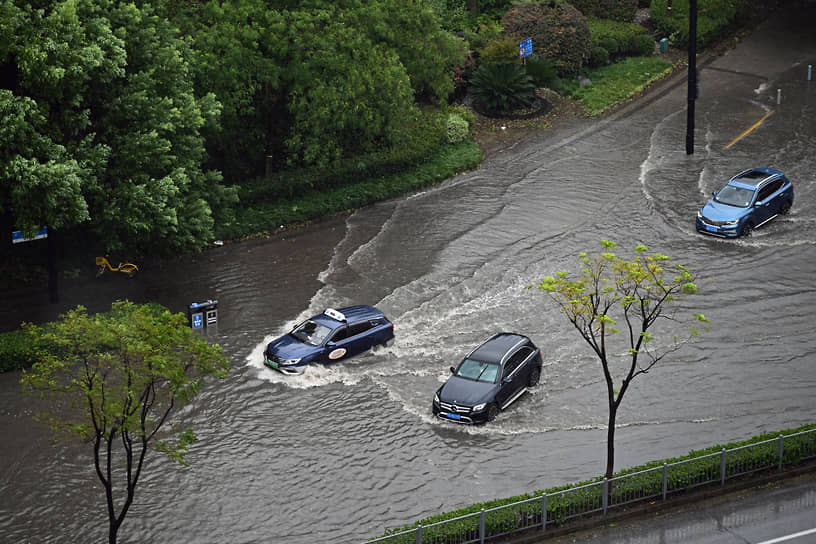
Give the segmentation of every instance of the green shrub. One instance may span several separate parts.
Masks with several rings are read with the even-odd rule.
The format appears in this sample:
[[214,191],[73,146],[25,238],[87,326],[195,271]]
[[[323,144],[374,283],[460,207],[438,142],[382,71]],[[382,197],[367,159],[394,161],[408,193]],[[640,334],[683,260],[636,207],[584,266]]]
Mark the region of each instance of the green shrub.
[[651,43],[650,48],[647,54],[652,54],[654,45],[653,39],[645,27],[632,23],[625,23],[592,17],[588,19],[588,24],[592,37],[592,43],[593,47],[599,46],[605,48],[611,56],[620,55],[642,55],[642,45],[647,38]]
[[467,26],[468,16],[463,2],[457,2],[446,0],[427,0],[428,4],[436,14],[440,27],[447,31],[454,32],[461,31]]
[[481,65],[474,73],[471,83],[471,90],[476,104],[488,113],[501,113],[532,104],[535,96],[535,85],[532,79],[520,64],[489,64]]
[[556,90],[560,89],[561,85],[557,70],[553,61],[544,57],[536,55],[530,55],[525,61],[524,67],[526,72],[532,79],[536,87],[545,87]]
[[621,46],[621,42],[616,38],[612,36],[606,35],[607,36],[602,36],[597,40],[593,39],[593,47],[602,47],[611,55],[621,54],[624,49],[625,48]]
[[[684,48],[688,46],[689,38],[689,0],[673,0],[672,5],[671,16],[667,18],[667,0],[654,0],[650,7],[650,17],[658,31],[669,39],[675,47]],[[697,47],[703,47],[709,43],[735,22],[737,15],[737,2],[724,2],[717,0],[698,0],[697,5],[698,16],[697,21]]]
[[602,47],[598,46],[592,48],[589,64],[593,67],[597,67],[609,64],[609,60],[610,56],[608,51]]
[[34,351],[27,336],[23,330],[18,330],[0,334],[0,372],[5,372],[13,370],[17,370],[29,367],[34,361]]
[[651,36],[644,34],[640,34],[633,37],[630,43],[628,53],[634,56],[649,56],[654,54],[655,46],[654,40]]
[[623,22],[631,22],[634,18],[635,13],[638,7],[638,0],[570,0],[571,4],[587,17],[598,17]]
[[450,113],[448,116],[446,128],[446,139],[447,143],[453,144],[461,142],[467,138],[471,132],[467,121],[463,119],[455,113]]
[[464,37],[472,51],[478,51],[482,49],[492,40],[501,37],[504,31],[499,21],[481,14],[471,28],[464,31]]
[[236,239],[273,230],[280,225],[294,224],[357,208],[388,198],[438,183],[463,171],[477,166],[482,158],[482,152],[471,139],[457,144],[449,145],[435,144],[434,152],[409,168],[378,177],[359,178],[352,183],[303,193],[290,199],[278,199],[260,200],[243,206],[236,211],[236,223],[217,226],[217,237],[227,239]]
[[446,133],[447,113],[425,114],[414,119],[405,126],[396,145],[389,149],[356,157],[335,161],[324,168],[305,168],[275,172],[268,176],[247,181],[242,184],[239,191],[240,202],[245,206],[261,201],[290,200],[307,192],[323,190],[355,182],[360,179],[374,178],[411,169],[417,164],[434,155],[445,141]]
[[513,37],[503,36],[504,37],[495,38],[489,41],[487,45],[479,51],[478,61],[480,65],[487,64],[504,64],[516,62],[520,63],[519,50],[519,41]]
[[521,39],[532,38],[533,53],[553,59],[560,75],[576,74],[589,58],[591,47],[591,35],[586,19],[578,10],[569,4],[558,0],[548,0],[541,2],[517,4],[505,13],[502,23],[506,33]]
[[469,109],[464,107],[454,106],[449,106],[447,110],[449,113],[453,113],[465,120],[468,124],[469,130],[473,128],[476,119],[474,113]]

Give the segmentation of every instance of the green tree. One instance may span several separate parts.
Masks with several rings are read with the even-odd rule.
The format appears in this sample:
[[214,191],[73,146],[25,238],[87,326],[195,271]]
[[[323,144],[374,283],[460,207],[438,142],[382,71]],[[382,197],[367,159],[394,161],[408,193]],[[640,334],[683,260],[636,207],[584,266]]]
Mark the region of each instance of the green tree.
[[173,412],[196,397],[205,378],[209,376],[225,377],[229,367],[220,345],[210,345],[190,328],[182,314],[173,314],[158,305],[138,305],[125,301],[113,303],[110,313],[90,315],[80,306],[64,314],[58,322],[42,327],[27,324],[23,327],[37,351],[36,361],[30,370],[25,371],[21,380],[25,391],[38,394],[49,401],[47,408],[36,417],[66,437],[83,440],[91,445],[97,475],[104,488],[109,522],[109,543],[116,543],[118,532],[133,501],[147,453],[152,448],[167,454],[172,460],[186,465],[185,454],[196,439],[191,429],[184,430],[173,437],[164,427],[173,427],[170,418]]
[[103,22],[88,27],[80,20],[75,1],[49,5],[49,9],[34,9],[28,4],[20,6],[13,2],[0,3],[0,212],[10,218],[8,222],[28,233],[42,225],[66,229],[90,219],[91,215],[85,195],[85,188],[96,183],[108,159],[109,147],[95,139],[91,129],[91,113],[85,96],[91,86],[103,88],[115,78],[124,75],[125,55],[123,44]]
[[[676,323],[679,299],[697,292],[693,274],[683,265],[673,263],[669,257],[657,253],[647,254],[647,248],[641,244],[636,247],[636,256],[630,261],[613,253],[616,243],[603,240],[601,252],[594,257],[582,252],[579,257],[583,269],[576,275],[562,270],[554,276],[544,277],[537,288],[546,291],[596,355],[600,363],[606,384],[608,404],[607,456],[606,477],[612,479],[614,472],[614,442],[617,411],[632,381],[639,375],[648,373],[668,354],[674,352],[699,333],[692,327],[681,337],[675,333],[669,341],[660,342],[653,337],[651,328],[661,322]],[[707,323],[707,319],[701,314],[692,314],[696,320]],[[622,372],[622,379],[612,375],[616,370]]]
[[196,249],[213,237],[214,210],[235,199],[234,194],[220,186],[220,173],[201,168],[206,156],[201,132],[205,126],[217,124],[220,106],[211,93],[196,97],[189,72],[190,50],[175,28],[144,3],[125,3],[114,0],[43,0],[32,7],[29,2],[9,1],[0,4],[0,146],[0,209],[17,227],[27,231],[41,224],[70,229],[86,222],[109,249],[141,249],[162,252]]
[[213,166],[222,169],[229,181],[237,183],[275,170],[308,166],[323,167],[340,158],[353,157],[398,146],[404,139],[406,120],[418,116],[417,98],[438,102],[446,99],[453,89],[452,66],[462,63],[465,56],[463,41],[442,30],[434,13],[422,3],[381,0],[371,2],[314,0],[304,1],[227,0],[185,5],[168,4],[167,14],[191,37],[197,60],[193,68],[197,88],[212,89],[224,107],[220,131],[206,131]]
[[158,253],[198,249],[213,238],[214,211],[235,200],[234,192],[221,186],[221,172],[201,168],[207,157],[201,130],[218,123],[220,105],[212,92],[196,97],[190,70],[191,53],[185,40],[178,36],[178,30],[146,4],[123,3],[113,0],[102,2],[86,0],[84,17],[89,21],[108,20],[117,36],[121,36],[127,53],[127,63],[123,76],[113,80],[101,96],[91,96],[97,137],[111,148],[111,155],[101,183],[88,189],[88,199],[94,214],[94,228],[111,249],[139,247]]

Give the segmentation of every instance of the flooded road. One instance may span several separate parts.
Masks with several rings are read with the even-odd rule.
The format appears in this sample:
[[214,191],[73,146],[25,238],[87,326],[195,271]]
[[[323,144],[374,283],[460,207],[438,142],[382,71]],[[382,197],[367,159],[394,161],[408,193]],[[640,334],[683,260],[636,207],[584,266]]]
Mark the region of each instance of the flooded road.
[[[178,418],[193,427],[201,440],[188,456],[192,467],[182,471],[153,455],[120,535],[123,542],[273,543],[361,542],[391,527],[479,501],[541,489],[601,475],[605,466],[606,399],[603,378],[592,354],[543,294],[524,288],[561,269],[573,269],[578,252],[597,248],[600,239],[613,239],[629,250],[639,242],[688,266],[699,278],[693,309],[712,320],[713,330],[634,382],[618,414],[616,467],[625,467],[816,420],[813,317],[816,252],[816,121],[816,81],[806,82],[807,64],[816,64],[816,39],[809,28],[810,17],[775,18],[728,54],[700,62],[702,84],[693,155],[685,155],[685,74],[674,76],[641,99],[602,121],[578,120],[570,128],[531,139],[491,158],[483,167],[421,193],[383,203],[290,234],[216,248],[195,257],[147,269],[134,281],[107,275],[88,289],[63,289],[60,308],[82,303],[92,310],[105,310],[116,297],[158,301],[179,312],[194,300],[219,299],[219,325],[209,335],[229,352],[234,370],[226,380],[212,384]],[[75,445],[56,444],[28,418],[36,404],[19,394],[18,374],[0,375],[0,542],[104,542],[107,526],[101,491],[84,450]],[[432,395],[466,351],[500,329],[528,333],[544,353],[543,382],[489,425],[470,429],[432,419]],[[304,376],[286,377],[262,367],[262,347],[297,321],[325,309],[356,303],[375,304],[396,324],[394,345],[333,367],[313,367]],[[790,215],[777,219],[746,240],[728,241],[699,236],[694,230],[695,210],[730,176],[753,165],[780,168],[795,184],[796,200]],[[42,304],[22,295],[5,300],[2,319],[43,320],[55,312],[44,294]],[[775,112],[751,133],[727,146],[770,111]]]

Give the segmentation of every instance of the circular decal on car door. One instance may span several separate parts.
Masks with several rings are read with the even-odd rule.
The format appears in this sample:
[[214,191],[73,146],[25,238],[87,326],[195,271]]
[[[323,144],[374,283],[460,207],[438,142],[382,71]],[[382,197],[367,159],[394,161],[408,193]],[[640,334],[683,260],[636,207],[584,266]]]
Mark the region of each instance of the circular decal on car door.
[[344,356],[347,352],[348,351],[344,348],[337,348],[329,353],[328,357],[330,358],[328,359],[334,360],[338,359]]

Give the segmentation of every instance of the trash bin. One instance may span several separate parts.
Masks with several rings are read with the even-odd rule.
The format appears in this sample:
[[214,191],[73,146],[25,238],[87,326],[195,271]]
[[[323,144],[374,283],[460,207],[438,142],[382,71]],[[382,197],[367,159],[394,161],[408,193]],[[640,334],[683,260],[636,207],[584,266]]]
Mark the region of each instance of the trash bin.
[[661,54],[667,53],[668,49],[668,39],[666,38],[662,38],[659,42],[659,50]]
[[218,301],[211,299],[203,302],[197,302],[191,303],[188,307],[188,317],[191,327],[195,330],[199,330],[217,324],[217,309]]

